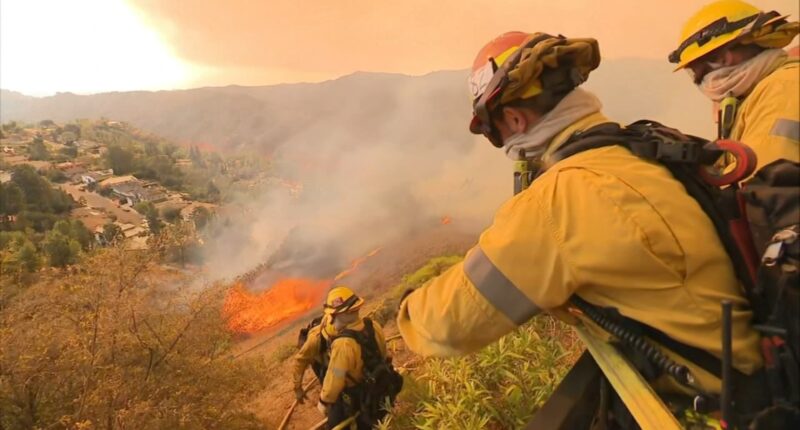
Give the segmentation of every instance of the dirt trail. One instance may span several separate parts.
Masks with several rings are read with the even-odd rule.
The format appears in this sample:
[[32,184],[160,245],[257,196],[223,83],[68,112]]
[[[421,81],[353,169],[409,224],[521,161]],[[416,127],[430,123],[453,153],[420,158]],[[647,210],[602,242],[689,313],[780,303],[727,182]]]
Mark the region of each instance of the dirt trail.
[[[463,254],[478,238],[473,234],[463,233],[451,224],[409,237],[401,243],[385,245],[381,252],[362,266],[357,272],[342,281],[368,300],[362,315],[368,313],[380,302],[381,297],[399,284],[405,274],[412,273],[433,257],[448,254]],[[264,356],[269,366],[265,377],[269,383],[263,394],[252,402],[252,409],[264,423],[267,429],[276,429],[294,400],[292,385],[292,360],[288,350],[296,341],[297,332],[317,312],[312,312],[275,332],[261,334],[242,341],[237,347],[237,354]],[[306,430],[323,418],[315,407],[319,394],[319,385],[315,384],[308,394],[308,400],[296,408],[286,429]],[[401,338],[389,344],[395,366],[403,366],[412,358],[412,354],[406,350]],[[387,338],[398,333],[394,320],[385,324],[384,331]],[[309,381],[313,376],[308,369],[305,381]]]

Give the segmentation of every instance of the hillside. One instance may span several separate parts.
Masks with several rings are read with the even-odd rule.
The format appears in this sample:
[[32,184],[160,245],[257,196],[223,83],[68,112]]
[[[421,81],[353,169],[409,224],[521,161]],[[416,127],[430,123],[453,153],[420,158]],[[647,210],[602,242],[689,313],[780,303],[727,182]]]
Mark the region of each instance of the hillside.
[[[400,143],[410,140],[438,141],[445,140],[470,141],[466,127],[469,108],[465,86],[467,71],[441,71],[417,77],[392,74],[358,73],[322,83],[247,87],[235,86],[174,91],[109,93],[91,95],[59,94],[50,97],[36,98],[5,90],[0,93],[0,114],[2,120],[37,121],[45,119],[64,121],[80,118],[109,118],[125,121],[168,138],[187,143],[208,143],[219,149],[252,149],[270,152],[281,146],[298,140],[343,139],[355,145],[378,138]],[[631,121],[641,117],[653,118],[693,133],[711,133],[709,105],[683,74],[674,74],[665,62],[637,59],[607,59],[592,75],[586,87],[597,92],[606,105],[606,113],[622,121]]]

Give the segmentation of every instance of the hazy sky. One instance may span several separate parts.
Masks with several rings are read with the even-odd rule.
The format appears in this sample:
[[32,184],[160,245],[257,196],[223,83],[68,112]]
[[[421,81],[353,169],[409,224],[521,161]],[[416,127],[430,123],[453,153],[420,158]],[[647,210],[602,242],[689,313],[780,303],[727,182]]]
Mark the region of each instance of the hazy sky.
[[[117,90],[181,88],[233,84],[252,85],[325,80],[356,71],[377,71],[423,74],[434,70],[467,68],[482,43],[507,30],[540,31],[598,38],[604,57],[639,57],[663,60],[675,44],[682,21],[708,1],[700,0],[561,0],[400,0],[281,0],[263,1],[235,0],[1,0],[0,5],[0,87],[40,96],[62,90],[83,93]],[[776,9],[797,19],[799,3],[795,0],[765,0],[754,3],[764,9]]]

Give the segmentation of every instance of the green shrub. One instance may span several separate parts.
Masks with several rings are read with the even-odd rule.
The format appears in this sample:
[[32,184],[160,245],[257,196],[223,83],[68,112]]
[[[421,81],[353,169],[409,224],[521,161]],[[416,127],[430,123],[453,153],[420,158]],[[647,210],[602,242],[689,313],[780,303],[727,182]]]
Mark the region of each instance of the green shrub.
[[372,312],[371,317],[381,324],[385,323],[396,316],[396,311],[403,294],[408,290],[418,288],[443,272],[453,265],[461,261],[464,256],[454,255],[433,257],[428,262],[413,273],[404,276],[399,284],[395,286],[388,298],[379,303]]
[[479,352],[462,357],[426,360],[413,378],[407,378],[407,386],[392,415],[387,418],[381,428],[408,429],[422,429],[458,428],[469,429],[492,428],[522,428],[553,391],[578,356],[579,348],[571,328],[546,316],[537,318]]

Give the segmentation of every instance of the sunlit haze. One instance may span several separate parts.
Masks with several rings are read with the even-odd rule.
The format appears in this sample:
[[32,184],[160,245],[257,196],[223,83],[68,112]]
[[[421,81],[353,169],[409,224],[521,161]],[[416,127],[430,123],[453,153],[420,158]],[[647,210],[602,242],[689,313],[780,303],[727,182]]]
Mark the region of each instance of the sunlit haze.
[[3,0],[0,12],[0,87],[34,95],[45,95],[60,91],[84,93],[146,89],[170,89],[183,86],[189,79],[189,66],[173,55],[154,30],[147,27],[134,11],[122,0],[89,0],[67,1],[27,0]]
[[[709,0],[635,1],[625,0],[470,0],[407,0],[400,2],[365,0],[272,0],[268,1],[226,0],[162,1],[158,0],[3,0],[0,10],[0,73],[0,87],[33,95],[44,95],[62,91],[85,93],[112,91],[169,89],[206,86],[253,85],[323,81],[358,71],[385,72],[419,75],[438,70],[467,68],[482,43],[508,30],[542,31],[576,37],[597,37],[604,58],[642,58],[666,62],[666,56],[675,46],[683,22]],[[796,19],[800,4],[795,0],[751,0],[763,10],[777,10]]]

